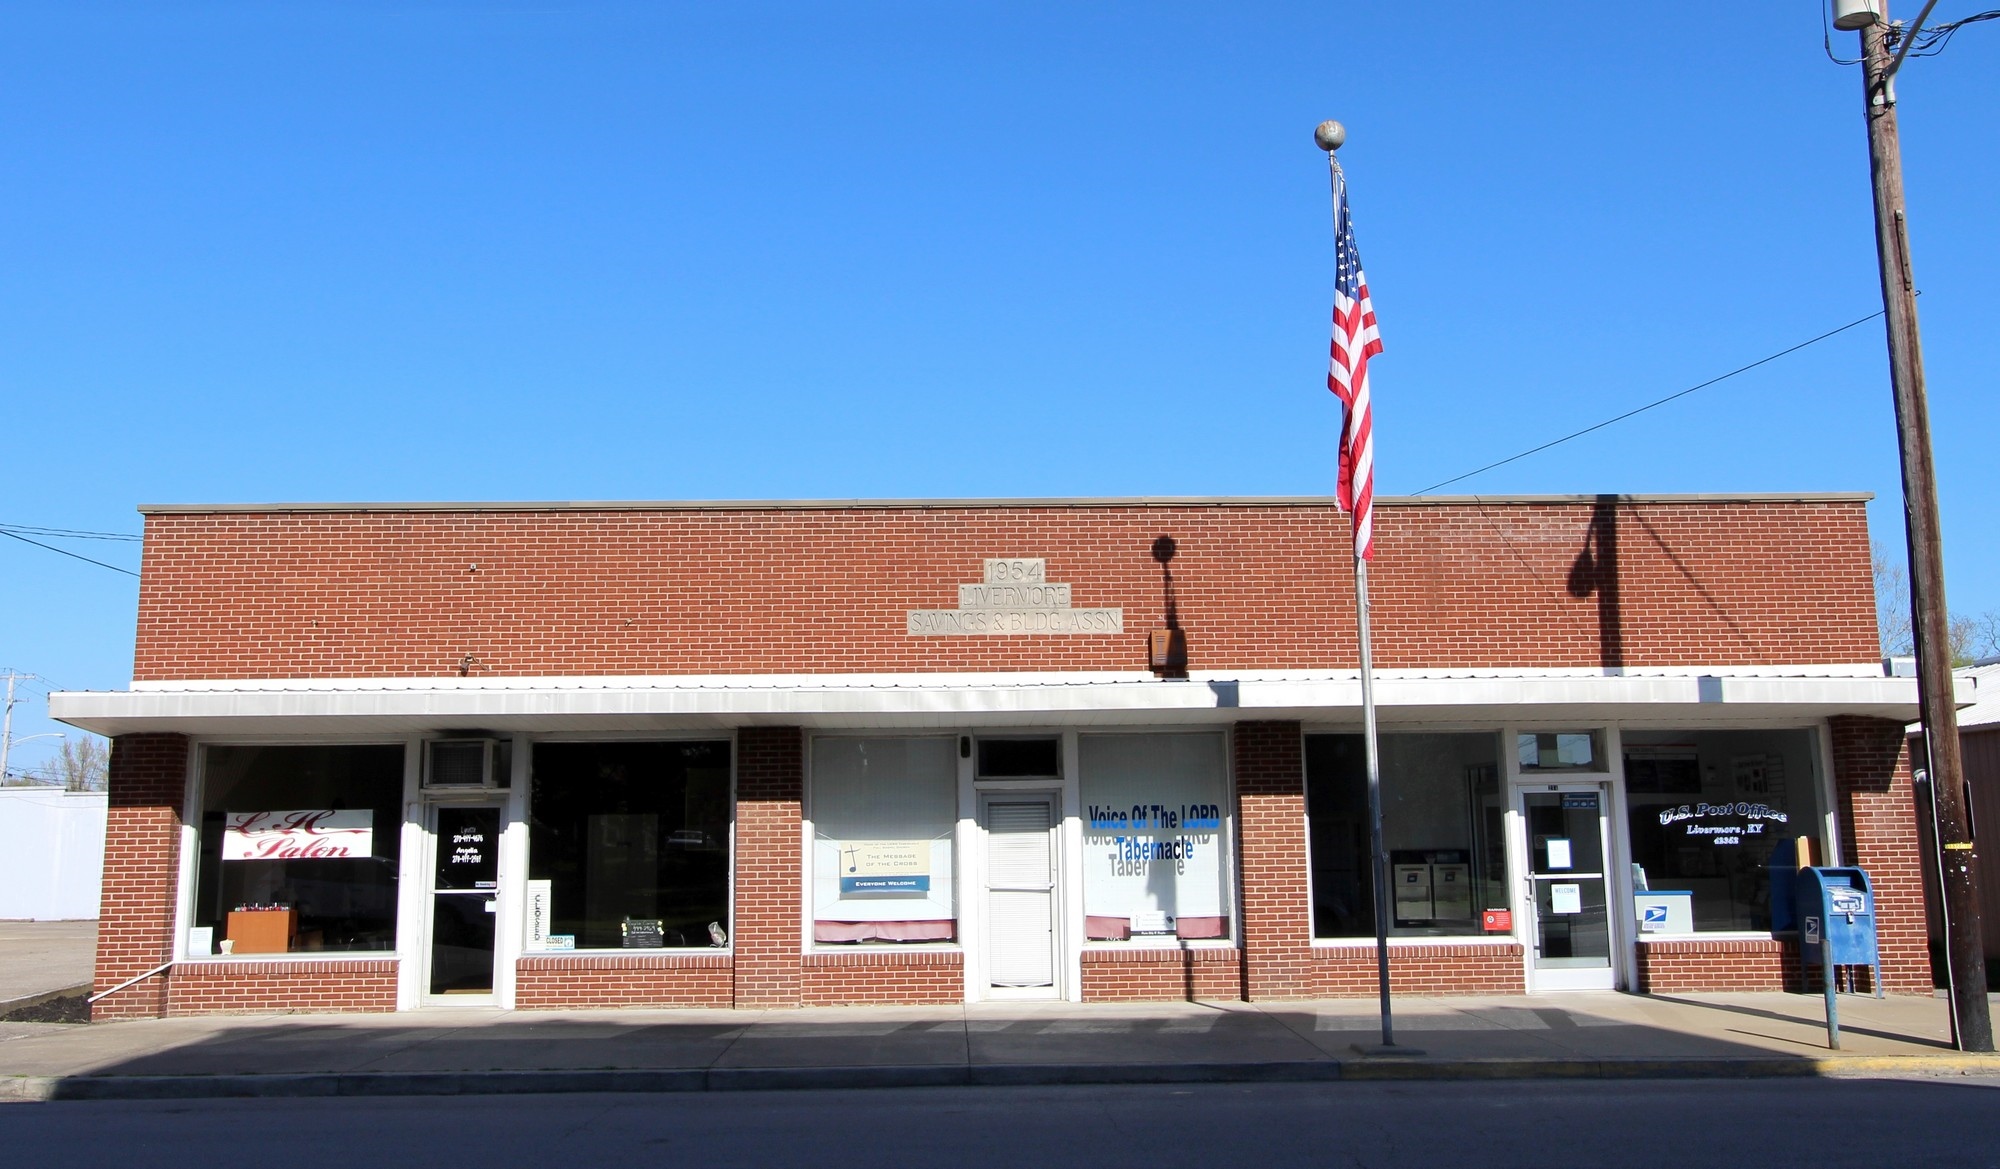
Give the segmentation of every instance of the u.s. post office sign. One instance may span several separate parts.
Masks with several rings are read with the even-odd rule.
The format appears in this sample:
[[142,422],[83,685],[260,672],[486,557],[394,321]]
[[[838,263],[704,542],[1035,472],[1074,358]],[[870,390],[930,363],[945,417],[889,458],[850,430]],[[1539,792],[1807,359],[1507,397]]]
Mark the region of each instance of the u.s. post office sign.
[[987,558],[981,583],[959,585],[959,608],[946,610],[909,610],[906,633],[913,636],[960,635],[1112,634],[1123,633],[1122,608],[1074,608],[1070,584],[1047,581],[1046,559],[1040,558]]

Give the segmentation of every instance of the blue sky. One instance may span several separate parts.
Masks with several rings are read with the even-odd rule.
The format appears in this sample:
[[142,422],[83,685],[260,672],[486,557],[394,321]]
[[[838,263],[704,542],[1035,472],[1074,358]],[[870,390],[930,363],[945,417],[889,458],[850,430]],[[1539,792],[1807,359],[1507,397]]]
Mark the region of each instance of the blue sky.
[[[4,4],[0,18],[0,391],[12,459],[0,522],[136,533],[138,502],[1327,493],[1338,413],[1323,384],[1331,269],[1324,163],[1309,134],[1327,116],[1351,127],[1342,158],[1388,352],[1375,367],[1380,491],[1406,494],[1782,349],[1879,308],[1858,74],[1826,60],[1815,0],[1748,5],[1192,4],[584,4],[580,3]],[[2000,24],[1985,24],[1903,74],[1901,118],[1954,609],[2000,609],[1987,465],[2000,361]],[[1452,490],[1490,493],[1869,490],[1876,538],[1901,546],[1899,483],[1881,329],[1874,325]],[[0,540],[0,661],[81,689],[129,682],[133,579]],[[64,545],[133,568],[132,545]],[[48,730],[36,698],[17,710],[17,734]]]

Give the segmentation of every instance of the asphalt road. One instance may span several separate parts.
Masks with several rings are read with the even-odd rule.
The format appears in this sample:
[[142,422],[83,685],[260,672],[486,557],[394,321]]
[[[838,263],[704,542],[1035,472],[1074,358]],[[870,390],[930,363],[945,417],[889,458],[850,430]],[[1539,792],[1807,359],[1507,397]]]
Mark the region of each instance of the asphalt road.
[[1925,1080],[1561,1082],[975,1088],[715,1094],[0,1104],[0,1160],[12,1167],[245,1169],[393,1166],[415,1169],[496,1169],[587,1164],[844,1167],[971,1166],[1312,1166],[1570,1169],[1583,1166],[1696,1167],[2000,1166],[2000,1080]]

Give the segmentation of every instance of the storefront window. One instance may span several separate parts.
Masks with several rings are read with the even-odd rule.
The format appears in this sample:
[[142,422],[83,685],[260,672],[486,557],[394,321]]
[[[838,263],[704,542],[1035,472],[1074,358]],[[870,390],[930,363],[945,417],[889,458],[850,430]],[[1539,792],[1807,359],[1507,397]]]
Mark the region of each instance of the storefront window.
[[1225,831],[1226,781],[1224,741],[1220,734],[1087,734],[1080,739],[1080,793],[1084,808],[1084,894],[1087,938],[1100,941],[1149,938],[1216,939],[1229,937]]
[[825,943],[952,941],[956,936],[953,840],[957,817],[956,738],[936,737],[822,738],[814,740],[809,810],[813,833],[814,940]]
[[195,906],[186,950],[192,955],[394,950],[396,942],[396,914],[404,781],[404,748],[398,744],[363,746],[211,746],[204,750]]
[[1822,809],[1814,760],[1814,734],[1808,730],[1627,732],[1623,746],[1636,918],[1642,935],[1704,931],[1760,931],[1773,929],[1771,868],[1781,867],[1781,887],[1795,868],[1797,838],[1809,837],[1817,859]]
[[[1506,906],[1504,814],[1499,778],[1497,734],[1392,734],[1380,736],[1384,846],[1390,857],[1392,887],[1391,936],[1450,936],[1482,933],[1482,911]],[[1314,937],[1324,938],[1373,937],[1376,932],[1364,742],[1360,735],[1315,735],[1307,739],[1307,807],[1309,816]]]
[[560,949],[711,947],[727,944],[729,930],[730,824],[730,744],[719,741],[541,743],[534,745],[529,823],[529,879],[530,947]]

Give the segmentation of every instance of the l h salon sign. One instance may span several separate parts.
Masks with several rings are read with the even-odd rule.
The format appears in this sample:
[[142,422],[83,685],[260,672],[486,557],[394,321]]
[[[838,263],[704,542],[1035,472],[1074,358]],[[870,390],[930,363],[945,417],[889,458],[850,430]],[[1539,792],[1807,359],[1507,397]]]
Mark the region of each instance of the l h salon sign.
[[226,861],[247,860],[358,859],[372,855],[372,809],[352,810],[298,810],[225,813],[222,859]]

